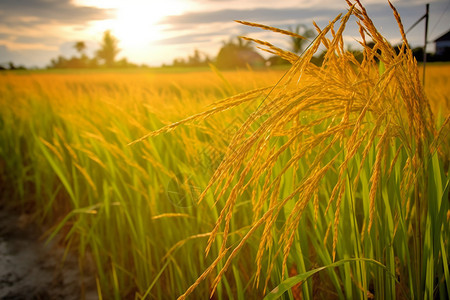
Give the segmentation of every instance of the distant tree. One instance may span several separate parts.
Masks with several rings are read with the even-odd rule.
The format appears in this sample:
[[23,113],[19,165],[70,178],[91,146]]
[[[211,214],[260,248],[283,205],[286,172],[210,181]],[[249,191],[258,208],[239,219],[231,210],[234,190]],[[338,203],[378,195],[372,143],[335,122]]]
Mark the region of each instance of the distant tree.
[[9,66],[9,70],[25,70],[26,68],[26,67],[22,65],[16,66],[13,62],[9,62],[8,64]]
[[103,65],[108,67],[133,68],[138,67],[137,65],[130,62],[125,58],[122,59],[116,62],[116,57],[120,50],[118,47],[118,40],[112,35],[110,31],[104,31],[103,38],[99,50],[97,50],[95,57],[89,58],[84,52],[86,48],[85,42],[81,41],[76,42],[73,46],[80,55],[81,56],[73,56],[69,58],[60,55],[56,58],[51,59],[50,63],[46,68],[97,68]]
[[86,45],[84,41],[79,41],[74,44],[74,47],[76,50],[80,55],[81,57],[84,53],[85,48],[86,50]]
[[198,49],[195,49],[194,51],[194,55],[190,56],[189,56],[188,60],[188,64],[191,66],[197,66],[201,65],[201,58],[200,53]]
[[186,65],[186,63],[184,59],[182,58],[176,58],[173,60],[173,64],[171,64],[175,67],[185,67]]
[[312,29],[307,28],[305,25],[302,24],[298,25],[294,28],[292,27],[288,27],[289,31],[290,31],[298,35],[300,35],[306,38],[307,39],[298,38],[300,37],[291,36],[291,49],[293,53],[299,54],[303,52],[305,48],[305,46],[309,44],[311,39],[315,37],[315,31]]
[[84,54],[80,57],[72,56],[70,59],[60,55],[57,58],[51,59],[50,63],[47,68],[55,68],[59,69],[66,68],[94,68],[98,67],[98,63],[96,58],[91,59]]
[[254,67],[264,66],[265,62],[265,59],[253,49],[253,47],[250,41],[245,41],[245,42],[241,39],[237,39],[237,43],[232,39],[227,42],[225,42],[219,51],[216,61],[217,67],[222,68],[229,68],[244,67],[247,65]]
[[116,65],[117,67],[122,68],[136,68],[137,66],[138,65],[128,62],[127,58],[123,58],[117,62]]
[[193,55],[188,57],[187,66],[192,67],[196,67],[207,66],[210,61],[211,61],[208,55],[202,52],[201,52],[197,49],[195,49]]
[[98,58],[96,57],[91,58],[93,59],[89,59],[88,63],[88,67],[91,68],[98,68],[99,66]]
[[84,41],[78,41],[73,46],[80,55],[79,58],[73,57],[71,60],[70,66],[68,67],[79,68],[84,68],[89,67],[90,63],[88,56],[84,53],[85,49],[86,49],[86,45]]
[[208,65],[211,61],[211,60],[207,54],[202,52],[197,49],[195,49],[193,55],[189,55],[187,59],[181,58],[175,58],[172,63],[173,68],[174,67],[197,67],[208,66]]
[[121,51],[118,47],[118,40],[113,36],[109,30],[108,30],[104,32],[104,34],[103,39],[101,44],[101,48],[97,51],[97,57],[102,60],[103,60],[105,65],[108,67],[112,67],[114,64],[116,55]]

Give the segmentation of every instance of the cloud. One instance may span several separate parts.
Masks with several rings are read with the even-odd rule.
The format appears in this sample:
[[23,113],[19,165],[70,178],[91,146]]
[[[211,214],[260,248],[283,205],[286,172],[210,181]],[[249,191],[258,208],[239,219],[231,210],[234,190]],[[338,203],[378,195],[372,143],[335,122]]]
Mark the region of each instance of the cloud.
[[285,20],[299,20],[300,23],[304,23],[315,19],[339,13],[338,11],[330,9],[315,9],[285,8],[280,9],[262,8],[256,8],[254,9],[227,9],[215,11],[195,12],[186,13],[182,15],[170,16],[167,17],[160,22],[163,24],[169,24],[173,26],[185,27],[190,24],[215,23],[226,22],[230,22],[233,20],[244,20],[258,22],[269,22]]
[[185,44],[189,44],[199,42],[204,42],[208,41],[212,37],[217,36],[217,32],[211,32],[209,33],[203,33],[199,34],[195,33],[191,33],[179,36],[168,38],[161,39],[157,41],[155,41],[156,44],[161,45],[166,45]]
[[205,26],[196,26],[193,28],[187,30],[181,31],[176,30],[177,34],[173,36],[166,38],[161,39],[154,42],[160,45],[191,44],[203,42],[219,41],[223,41],[228,40],[235,37],[243,35],[247,35],[251,33],[257,33],[261,31],[261,29],[254,27],[243,26],[243,25],[233,22],[223,22],[213,27],[206,28]]
[[[326,23],[340,13],[345,13],[348,7],[343,0],[328,0],[324,1],[323,5],[317,5],[309,7],[299,6],[284,7],[280,8],[274,7],[260,7],[267,3],[263,0],[259,3],[259,7],[256,3],[254,8],[239,8],[213,9],[214,6],[209,6],[208,10],[195,11],[187,12],[181,15],[168,16],[159,23],[169,25],[176,30],[181,28],[186,29],[186,26],[204,24],[208,24],[228,22],[235,20],[242,20],[258,22],[265,22],[270,24],[278,21],[295,21],[296,23],[311,24],[312,21],[324,21]],[[424,14],[424,3],[430,1],[418,0],[398,0],[393,2],[401,14],[403,19],[407,19],[411,16],[415,15],[420,16]],[[385,0],[367,0],[363,2],[369,14],[373,19],[388,18],[393,19],[392,11],[388,4]],[[446,4],[444,0],[436,0],[432,2],[432,7],[441,7]],[[221,0],[201,0],[208,3],[225,2]],[[342,5],[335,5],[338,3]]]
[[[251,29],[242,25],[234,26],[233,19],[257,22],[280,28],[286,28],[290,25],[303,24],[312,27],[312,20],[322,27],[339,14],[347,11],[346,4],[338,8],[331,4],[337,2],[329,0],[326,7],[316,7],[302,8],[294,7],[282,8],[228,9],[188,12],[182,15],[168,16],[160,22],[168,27],[167,33],[178,33],[178,37],[172,37],[162,42],[169,44],[175,44],[177,39],[183,43],[187,43],[189,39],[194,40],[214,36],[213,32],[201,32],[206,28],[214,28],[216,34],[223,34],[220,29],[226,29],[229,35],[236,35],[244,33],[255,32]],[[364,5],[380,32],[394,43],[399,42],[400,35],[399,30],[391,9],[385,1],[374,0]],[[418,0],[411,2],[405,0],[393,1],[402,17],[403,24],[406,30],[425,13],[424,1]],[[446,2],[436,0],[431,7],[430,28],[436,22],[439,11],[445,9]],[[421,37],[423,30],[419,27],[408,36],[413,44],[420,44],[423,37]],[[351,20],[346,31],[348,35],[358,38],[359,34],[355,22]]]
[[108,18],[111,14],[111,11],[103,9],[91,7],[76,6],[69,0],[2,0],[0,3],[0,14],[2,19],[2,23],[15,26],[18,25],[27,25],[31,26],[39,24],[51,23],[66,24],[78,24],[85,23],[92,20],[96,20]]
[[70,0],[1,0],[0,5],[0,44],[6,47],[11,51],[37,50],[41,55],[47,51],[56,51],[61,43],[67,41],[67,37],[78,38],[77,31],[86,27],[90,21],[104,19],[110,17],[112,11],[93,7],[77,6]]

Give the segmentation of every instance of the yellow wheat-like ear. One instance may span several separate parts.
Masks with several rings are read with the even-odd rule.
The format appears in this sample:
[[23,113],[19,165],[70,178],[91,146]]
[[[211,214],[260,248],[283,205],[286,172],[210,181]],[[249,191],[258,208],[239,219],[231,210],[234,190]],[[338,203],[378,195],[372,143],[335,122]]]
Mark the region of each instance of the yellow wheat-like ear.
[[245,92],[218,102],[212,105],[214,107],[206,111],[196,114],[186,118],[180,121],[170,124],[159,129],[155,131],[150,132],[136,140],[129,143],[128,146],[130,146],[136,143],[141,142],[147,139],[161,134],[170,132],[180,126],[189,124],[195,121],[199,121],[204,120],[216,114],[233,108],[240,105],[254,100],[266,92],[270,91],[274,87],[265,87],[246,92]]
[[247,37],[239,37],[241,38],[248,41],[254,42],[261,45],[267,47],[265,48],[259,48],[262,50],[278,56],[288,61],[292,64],[293,64],[300,58],[297,54],[287,51],[281,49],[265,41],[260,40]]
[[[288,60],[292,65],[281,81],[272,86],[251,91],[217,102],[210,109],[150,133],[130,144],[170,131],[181,125],[203,120],[223,111],[251,102],[257,106],[235,134],[222,161],[212,176],[199,201],[211,192],[216,201],[223,201],[223,207],[208,238],[206,253],[210,251],[218,234],[222,235],[220,249],[216,259],[179,299],[185,299],[198,285],[215,271],[216,275],[212,283],[211,296],[233,260],[252,236],[259,235],[259,244],[256,257],[255,283],[257,287],[262,274],[264,257],[276,253],[267,261],[266,288],[278,255],[282,260],[282,275],[287,268],[290,252],[307,206],[312,203],[314,221],[319,218],[319,206],[324,203],[326,215],[329,210],[334,210],[333,223],[329,224],[324,239],[324,245],[332,234],[332,260],[339,256],[338,251],[341,209],[348,188],[359,189],[361,170],[369,170],[369,207],[368,216],[362,225],[361,238],[371,231],[376,221],[378,191],[385,175],[390,174],[401,148],[411,155],[406,160],[401,190],[406,192],[417,178],[424,152],[436,134],[433,130],[433,117],[418,77],[417,65],[406,43],[406,37],[397,11],[390,3],[404,41],[401,52],[397,53],[375,27],[366,10],[359,0],[354,4],[347,0],[349,8],[346,14],[338,16],[322,29],[314,23],[318,35],[301,56],[283,50],[266,41],[245,37],[266,51]],[[251,196],[253,217],[247,233],[233,246],[229,245],[230,228],[236,206],[245,191]],[[362,62],[358,62],[354,56],[344,49],[344,32],[352,14],[356,17],[364,53]],[[241,24],[298,38],[304,37],[286,30],[250,22],[236,21]],[[394,159],[389,165],[387,148],[395,138],[401,140]],[[321,46],[327,50],[321,67],[310,62]],[[272,231],[282,211],[286,214],[282,228],[277,228],[278,234],[275,238]],[[332,184],[324,185],[324,178],[332,172],[335,179]],[[296,176],[289,186],[281,187],[287,176]],[[365,42],[368,35],[376,44],[372,49]],[[439,148],[441,131],[433,144],[435,149]],[[384,63],[384,69],[378,68],[377,61]],[[299,166],[302,162],[304,166],[300,175]],[[290,211],[284,211],[289,202]],[[328,193],[321,193],[326,188]]]
[[397,10],[392,4],[390,0],[388,0],[388,2],[392,10],[395,17],[402,37],[403,43],[406,47],[409,47],[408,43],[404,29],[401,19],[401,18]]
[[235,22],[252,27],[255,27],[270,31],[274,32],[279,33],[297,38],[308,40],[310,40],[308,38],[293,32],[286,30],[281,29],[274,27],[261,24],[257,23],[235,20]]

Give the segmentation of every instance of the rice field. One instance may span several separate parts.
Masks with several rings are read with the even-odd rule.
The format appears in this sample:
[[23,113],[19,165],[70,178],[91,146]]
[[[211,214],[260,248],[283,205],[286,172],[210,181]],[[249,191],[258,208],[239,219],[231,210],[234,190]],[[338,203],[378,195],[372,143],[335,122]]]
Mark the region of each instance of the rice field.
[[[448,299],[450,290],[449,259],[449,227],[450,65],[427,65],[426,87],[421,85],[420,70],[406,45],[397,55],[373,26],[362,7],[352,7],[348,14],[335,19],[325,28],[317,28],[318,37],[301,57],[262,41],[253,41],[290,61],[293,67],[286,71],[219,71],[214,68],[196,72],[167,73],[158,71],[53,73],[49,72],[0,73],[0,174],[3,205],[32,214],[34,222],[48,228],[45,238],[56,239],[69,251],[78,254],[81,271],[95,275],[99,299],[206,299],[278,299]],[[361,20],[361,40],[369,36],[376,42],[373,49],[366,47],[363,63],[357,62],[345,49],[342,38],[346,23],[352,14]],[[323,65],[318,67],[308,62],[320,46],[329,49]],[[264,30],[278,30],[256,24],[246,23]]]

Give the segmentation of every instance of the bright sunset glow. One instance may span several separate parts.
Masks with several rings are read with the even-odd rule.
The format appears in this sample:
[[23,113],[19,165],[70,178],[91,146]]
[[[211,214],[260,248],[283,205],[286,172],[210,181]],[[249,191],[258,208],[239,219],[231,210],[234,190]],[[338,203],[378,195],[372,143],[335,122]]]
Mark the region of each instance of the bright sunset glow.
[[120,40],[122,47],[129,48],[144,46],[153,41],[163,38],[162,30],[165,26],[158,24],[163,18],[172,15],[177,15],[183,12],[187,5],[181,0],[170,0],[160,1],[156,4],[150,1],[137,0],[123,1],[89,0],[79,0],[75,2],[77,5],[90,6],[105,9],[111,9],[114,17],[110,19],[90,22],[92,23],[91,31],[95,34],[107,30],[111,30],[114,35]]
[[[301,24],[311,28],[314,20],[321,28],[327,25],[329,20],[346,11],[346,0],[286,0],[282,1],[260,0],[166,0],[158,1],[130,0],[126,1],[114,0],[26,0],[20,1],[6,0],[0,2],[0,64],[7,65],[9,61],[31,67],[46,67],[53,58],[60,56],[68,58],[79,55],[73,45],[78,42],[86,43],[85,55],[93,57],[100,47],[104,32],[108,30],[118,41],[118,49],[117,60],[124,58],[139,65],[157,66],[172,64],[175,59],[185,59],[197,49],[212,58],[216,56],[224,42],[241,35],[249,35],[254,38],[271,41],[282,47],[290,41],[281,37],[275,37],[266,31],[260,31],[232,22],[236,19],[260,23],[285,29]],[[434,52],[434,40],[449,30],[450,16],[449,0],[392,0],[401,15],[405,28],[409,28],[425,13],[425,3],[430,3],[429,33],[429,51]],[[372,19],[383,35],[394,44],[402,39],[386,0],[360,0],[368,6]],[[423,45],[424,21],[408,33],[408,41],[415,48]],[[359,48],[357,40],[359,33],[355,25],[349,24],[347,33],[343,38],[353,48]]]

